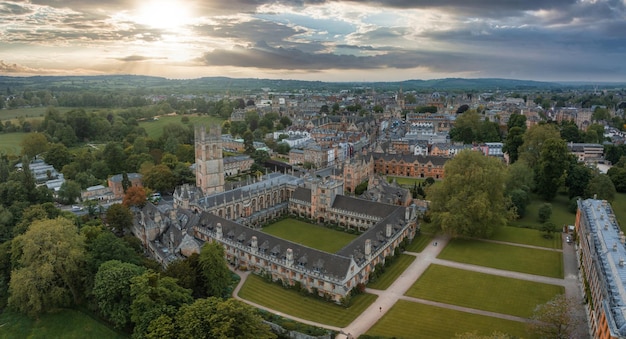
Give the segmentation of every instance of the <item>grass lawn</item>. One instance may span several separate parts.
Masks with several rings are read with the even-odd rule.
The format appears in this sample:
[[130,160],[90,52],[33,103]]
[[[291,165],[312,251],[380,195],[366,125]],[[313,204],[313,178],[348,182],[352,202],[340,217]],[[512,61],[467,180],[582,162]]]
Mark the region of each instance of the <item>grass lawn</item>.
[[27,137],[28,133],[15,132],[13,133],[0,133],[0,154],[4,154],[11,155],[9,154],[19,155],[21,152],[21,143],[23,139]]
[[[21,108],[13,109],[0,109],[0,120],[3,121],[10,120],[13,122],[17,121],[20,118],[24,118],[27,120],[43,120],[48,107],[40,107]],[[67,107],[52,107],[59,112],[64,113],[77,108]]]
[[366,332],[367,335],[401,338],[443,338],[447,339],[454,338],[456,334],[476,331],[480,335],[489,335],[495,331],[505,333],[518,338],[528,338],[525,323],[479,315],[426,305],[403,300],[399,300],[383,317]]
[[[144,128],[151,139],[158,139],[163,133],[163,127],[173,123],[191,127],[195,124],[208,126],[212,124],[218,124],[221,126],[223,120],[212,116],[204,115],[178,115],[174,116],[162,116],[158,117],[158,120],[148,120],[139,122],[139,126]],[[189,123],[184,125],[181,121],[183,116],[189,117]]]
[[20,314],[7,311],[0,314],[0,338],[12,339],[27,338],[31,339],[44,338],[117,338],[128,338],[130,337],[119,333],[99,322],[87,315],[77,310],[66,309],[58,312],[43,315],[38,320],[34,320]]
[[263,227],[263,232],[291,241],[326,252],[334,253],[342,248],[355,239],[357,235],[335,230],[321,226],[308,223],[294,219],[287,218],[270,225]]
[[375,289],[384,290],[388,288],[406,269],[416,258],[413,255],[402,254],[397,257],[389,267],[385,267],[385,272],[374,282],[369,283],[367,287]]
[[532,229],[506,226],[498,229],[491,239],[491,240],[495,240],[523,244],[557,249],[562,249],[562,240],[559,232],[555,234],[552,239],[546,239],[543,232]]
[[411,252],[419,253],[423,251],[425,247],[429,245],[431,242],[434,236],[432,234],[422,233],[420,235],[415,237],[411,243],[407,246],[406,251]]
[[611,203],[613,211],[620,226],[623,231],[626,231],[626,194],[622,193],[617,193],[613,202]]
[[286,289],[274,283],[270,283],[255,274],[250,274],[239,293],[240,297],[285,314],[320,323],[332,326],[344,327],[351,323],[357,317],[370,305],[376,300],[377,296],[370,294],[361,294],[353,297],[351,304],[348,308],[310,296],[303,295],[297,291]]
[[561,252],[537,249],[527,248],[516,246],[485,242],[477,240],[458,239],[454,239],[444,248],[438,257],[442,259],[518,272],[557,278],[563,278],[563,261]]
[[533,282],[470,271],[433,264],[428,267],[424,273],[407,292],[407,296],[424,299],[471,308],[528,318],[532,316],[534,308],[539,304],[545,303],[557,295],[564,293],[564,288],[560,286]]
[[[397,176],[387,176],[388,181],[395,177],[397,184],[406,188],[413,188],[414,184],[417,183],[422,183],[424,182],[426,178],[401,177]],[[441,182],[441,180],[435,180],[435,183],[432,185],[439,185]]]
[[[559,227],[566,225],[573,225],[575,220],[575,214],[570,213],[568,210],[568,206],[569,198],[563,194],[557,194],[554,200],[550,202],[552,206],[552,214],[550,220],[552,222]],[[513,226],[538,229],[541,229],[541,224],[538,220],[538,211],[541,205],[545,202],[537,195],[533,194],[531,197],[531,203],[527,206],[525,216],[509,223]]]

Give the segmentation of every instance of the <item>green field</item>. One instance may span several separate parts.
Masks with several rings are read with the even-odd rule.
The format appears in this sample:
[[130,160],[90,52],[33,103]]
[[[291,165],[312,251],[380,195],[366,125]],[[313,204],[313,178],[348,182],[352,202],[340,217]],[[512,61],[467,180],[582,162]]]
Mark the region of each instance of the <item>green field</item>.
[[527,318],[531,317],[534,309],[537,305],[545,303],[557,295],[565,292],[562,286],[546,284],[492,275],[432,264],[426,270],[415,284],[406,292],[407,296],[429,300],[466,307]]
[[429,245],[431,242],[434,236],[432,234],[422,233],[420,235],[415,237],[411,243],[407,246],[406,251],[411,252],[419,253],[423,251],[425,247]]
[[352,298],[351,305],[347,308],[321,299],[315,298],[309,295],[304,295],[297,291],[284,288],[274,283],[268,282],[262,278],[254,274],[250,274],[241,289],[238,295],[242,298],[286,314],[308,320],[332,326],[343,327],[348,325],[376,300],[377,296],[370,294],[361,294]]
[[426,305],[403,300],[399,300],[387,313],[366,332],[367,335],[400,338],[416,338],[435,339],[439,338],[446,339],[454,338],[456,334],[476,331],[480,335],[488,335],[496,331],[502,332],[518,338],[529,338],[525,323],[479,315]]
[[295,219],[287,218],[267,226],[263,227],[263,232],[297,243],[323,251],[330,253],[336,252],[354,240],[358,236],[356,235],[316,225],[311,224],[301,221]]
[[78,339],[87,338],[130,338],[117,332],[79,311],[66,309],[59,312],[41,315],[38,320],[34,320],[20,314],[6,311],[0,315],[0,339],[17,339],[26,338],[30,339],[45,338],[59,338],[70,339],[74,338]]
[[563,261],[561,252],[546,250],[527,248],[517,246],[486,242],[478,240],[458,239],[453,239],[442,251],[438,257],[442,259],[511,271],[557,278],[563,278]]
[[[43,119],[48,108],[49,107],[40,107],[21,108],[13,109],[0,109],[0,121],[4,121],[8,120],[15,121],[20,118],[24,118],[27,120],[41,120]],[[54,107],[54,109],[62,113],[69,111],[77,108],[65,107]]]
[[402,254],[396,258],[389,267],[385,267],[385,272],[373,282],[369,283],[367,287],[375,289],[384,290],[388,288],[406,269],[417,258],[411,255]]
[[[552,222],[559,227],[566,225],[573,225],[575,220],[575,215],[568,211],[568,204],[569,200],[566,194],[558,194],[553,201],[550,202],[552,206],[552,214],[550,220]],[[541,205],[545,203],[539,196],[534,194],[530,197],[532,198],[531,203],[527,206],[525,216],[509,223],[513,226],[540,229],[542,224],[538,220],[538,211]]]
[[21,143],[24,138],[29,134],[25,133],[20,133],[16,132],[14,133],[0,133],[0,154],[4,154],[11,155],[9,154],[18,155],[21,153]]
[[494,240],[522,244],[536,246],[557,249],[562,249],[562,240],[560,234],[556,233],[552,239],[545,238],[543,232],[533,229],[514,227],[506,226],[498,229],[490,239]]
[[222,119],[206,115],[199,116],[197,115],[177,115],[175,116],[162,116],[158,117],[158,120],[148,120],[139,122],[139,126],[144,128],[150,138],[154,139],[158,139],[163,133],[163,127],[164,127],[170,124],[177,124],[186,125],[181,122],[182,117],[185,116],[189,118],[188,126],[192,126],[196,124],[208,126],[212,124],[217,124],[221,126],[223,121]]

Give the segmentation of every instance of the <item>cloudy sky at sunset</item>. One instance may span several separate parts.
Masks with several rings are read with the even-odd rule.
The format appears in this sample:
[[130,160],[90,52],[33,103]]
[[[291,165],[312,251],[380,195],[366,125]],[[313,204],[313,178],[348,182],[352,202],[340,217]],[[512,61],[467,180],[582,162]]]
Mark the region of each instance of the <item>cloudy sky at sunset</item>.
[[46,75],[140,74],[179,78],[215,76],[294,79],[332,81],[388,81],[453,77],[478,78],[493,77],[540,80],[626,81],[626,0],[371,0],[349,1],[327,0],[37,0],[0,0],[0,76]]

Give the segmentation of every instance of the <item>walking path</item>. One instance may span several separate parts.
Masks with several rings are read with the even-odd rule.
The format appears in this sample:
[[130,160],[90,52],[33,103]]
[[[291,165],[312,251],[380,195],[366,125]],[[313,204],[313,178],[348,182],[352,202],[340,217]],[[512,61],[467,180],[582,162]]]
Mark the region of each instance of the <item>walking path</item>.
[[235,298],[261,309],[307,324],[334,330],[340,333],[336,338],[355,338],[365,333],[399,300],[406,300],[456,310],[516,321],[525,322],[529,319],[509,315],[491,312],[405,296],[405,293],[423,273],[430,264],[435,264],[495,275],[561,286],[566,289],[566,296],[576,298],[582,306],[582,296],[580,284],[578,280],[578,267],[573,247],[563,242],[564,246],[563,250],[557,250],[529,245],[517,244],[499,241],[487,240],[487,241],[517,246],[563,252],[564,266],[564,279],[554,278],[504,270],[440,259],[436,258],[449,242],[449,238],[440,234],[432,240],[432,245],[427,246],[421,253],[405,252],[418,258],[395,280],[392,285],[385,290],[366,289],[366,293],[377,294],[377,300],[364,311],[350,324],[344,328],[340,328],[314,322],[284,314],[238,297],[238,293],[250,272],[235,272],[241,276],[241,280],[233,293]]

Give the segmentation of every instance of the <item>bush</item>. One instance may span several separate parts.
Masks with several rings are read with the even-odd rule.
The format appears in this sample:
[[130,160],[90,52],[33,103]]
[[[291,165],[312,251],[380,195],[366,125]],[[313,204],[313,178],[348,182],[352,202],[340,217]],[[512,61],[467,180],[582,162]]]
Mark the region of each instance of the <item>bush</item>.
[[539,222],[543,224],[544,223],[550,220],[552,212],[552,205],[549,203],[545,203],[543,204],[542,204],[538,211],[538,218]]

